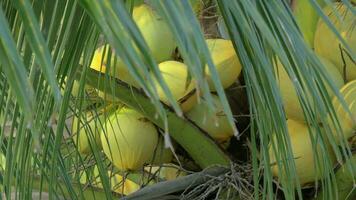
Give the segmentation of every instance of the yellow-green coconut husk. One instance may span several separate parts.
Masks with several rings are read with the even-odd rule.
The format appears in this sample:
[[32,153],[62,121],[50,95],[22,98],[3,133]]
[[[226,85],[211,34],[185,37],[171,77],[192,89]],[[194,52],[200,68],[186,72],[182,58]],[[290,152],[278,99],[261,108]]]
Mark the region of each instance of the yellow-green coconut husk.
[[145,171],[155,174],[160,178],[168,181],[178,179],[176,178],[182,177],[187,175],[187,172],[183,171],[180,167],[174,164],[166,164],[163,166],[151,166],[145,167]]
[[111,105],[110,106],[96,110],[88,111],[84,113],[79,117],[75,116],[73,120],[72,128],[73,140],[77,146],[78,150],[81,154],[87,154],[91,153],[93,148],[96,148],[101,151],[102,147],[100,137],[100,131],[104,128],[104,124],[106,120],[113,111],[115,111],[115,106]]
[[356,80],[355,80],[348,83],[344,86],[341,88],[340,92],[344,99],[347,105],[350,112],[351,112],[351,116],[345,108],[337,97],[334,97],[333,101],[333,105],[337,115],[342,130],[342,134],[338,134],[338,132],[334,129],[333,128],[333,133],[336,138],[338,142],[343,138],[348,139],[356,135]]
[[[149,49],[151,54],[157,63],[167,60],[171,59],[176,47],[176,43],[174,37],[164,19],[155,12],[152,8],[145,4],[141,4],[133,9],[132,17],[141,33]],[[96,51],[91,64],[91,67],[96,70],[104,73],[108,68],[109,63],[108,58],[111,57],[110,62],[110,70],[109,75],[119,79],[135,87],[140,87],[131,75],[122,60],[115,55],[113,50],[110,51],[106,50],[109,46],[106,45],[101,47]]]
[[153,56],[157,63],[170,59],[175,50],[176,46],[175,39],[168,25],[164,19],[155,12],[152,8],[145,4],[137,7],[133,10],[133,18],[142,34],[151,52],[152,57]]
[[223,107],[218,96],[212,94],[213,102],[216,108],[215,113],[209,114],[209,107],[206,102],[202,100],[200,103],[195,105],[186,115],[192,121],[201,128],[208,133],[211,137],[219,142],[224,142],[233,136],[233,130],[228,121],[227,117],[223,111]]
[[[278,84],[281,94],[284,105],[284,108],[288,119],[292,119],[301,121],[305,121],[304,117],[303,110],[299,101],[294,85],[281,63],[278,62],[276,72]],[[319,58],[325,68],[325,70],[331,79],[333,83],[337,88],[341,88],[344,84],[343,78],[340,73],[334,65],[330,62],[323,58]],[[327,86],[327,90],[330,95],[333,95],[331,88]],[[327,85],[326,80],[324,80],[324,84]]]
[[[347,51],[347,50],[341,43],[338,38],[334,33],[322,19],[319,20],[315,35],[314,45],[315,51],[317,54],[329,59],[330,61],[334,63],[342,75],[346,74],[346,80],[350,81],[356,79],[356,60],[353,60],[350,55],[354,54],[355,59],[356,47],[356,29],[355,31],[356,18],[352,11],[347,8],[342,2],[332,4],[337,8],[335,12],[332,6],[328,6],[324,9],[324,13],[328,16],[331,22],[351,49],[352,53]],[[341,15],[342,21],[338,20]],[[352,8],[355,9],[355,6]]]
[[[207,39],[206,42],[208,47],[214,64],[223,87],[226,88],[233,84],[237,79],[241,72],[242,67],[236,53],[232,43],[230,40],[220,39]],[[216,91],[212,80],[211,73],[206,66],[207,73],[208,83],[212,91]]]
[[[113,192],[125,195],[128,195],[140,189],[140,185],[126,177],[125,178],[121,175],[117,173],[114,174],[109,170],[107,175],[109,176],[111,187],[111,189]],[[101,179],[99,173],[98,167],[96,165],[90,169],[87,170],[87,172],[81,172],[80,177],[80,183],[83,184],[87,184],[90,182],[93,187],[99,188],[103,189],[103,187]],[[88,177],[86,173],[90,173]]]
[[144,164],[149,163],[154,153],[155,148],[158,142],[158,134],[154,125],[140,114],[132,109],[126,108],[116,110],[106,122],[101,134],[101,140],[104,152],[108,159],[119,169],[124,171],[129,170],[138,170],[143,167]]
[[[319,165],[315,165],[315,154],[313,150],[312,141],[310,137],[308,128],[306,124],[290,119],[286,121],[289,134],[293,156],[296,168],[296,174],[302,187],[313,186],[315,180],[321,179],[327,172],[323,168],[324,165],[321,152],[324,150],[318,145],[317,148]],[[287,175],[284,170],[280,170],[276,162],[283,162],[276,159],[273,149],[272,145],[270,143],[269,148],[270,161],[272,164],[272,171],[273,175],[279,179],[281,179],[282,174],[285,178]],[[335,161],[335,157],[330,147],[327,145],[328,152],[328,156],[332,163],[336,162]],[[272,142],[273,142],[277,149],[278,148],[278,142],[275,137]],[[280,154],[278,149],[277,150],[278,154]]]
[[[188,111],[193,107],[197,100],[197,97],[194,92],[194,85],[195,85],[192,79],[188,85],[188,70],[187,66],[183,63],[175,61],[166,61],[159,64],[159,69],[162,74],[164,80],[172,94],[174,98],[177,102],[181,103],[181,107],[184,112]],[[160,100],[170,106],[167,96],[157,81],[156,85],[158,93]]]

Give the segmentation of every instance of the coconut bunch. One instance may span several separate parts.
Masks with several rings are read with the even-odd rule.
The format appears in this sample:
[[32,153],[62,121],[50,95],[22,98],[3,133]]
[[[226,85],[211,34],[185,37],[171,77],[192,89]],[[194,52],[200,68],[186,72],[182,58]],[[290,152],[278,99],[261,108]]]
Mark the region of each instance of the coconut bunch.
[[356,81],[356,32],[355,30],[356,18],[354,13],[356,1],[352,1],[352,8],[350,9],[342,2],[335,2],[331,5],[324,8],[323,10],[324,14],[328,16],[332,24],[340,34],[341,37],[348,46],[347,47],[340,41],[338,37],[328,26],[324,20],[320,19],[317,24],[314,40],[314,46],[316,54],[325,58],[337,68],[346,84],[339,91],[344,99],[346,104],[346,108],[337,97],[333,97],[333,104],[341,130],[336,129],[333,125],[331,115],[329,118],[329,124],[332,128],[332,132],[339,145],[341,140],[347,141],[345,140],[351,141],[356,134]]
[[[190,79],[188,67],[182,60],[175,60],[172,55],[176,48],[176,44],[173,36],[164,20],[155,13],[155,11],[146,4],[141,4],[133,8],[133,18],[140,30],[153,56],[158,64],[158,67],[166,84],[171,92],[174,98],[179,104],[184,113],[186,113],[188,118],[200,125],[204,125],[207,122],[213,122],[212,127],[205,129],[209,135],[221,142],[228,140],[232,135],[232,129],[227,127],[226,116],[223,115],[221,103],[214,96],[214,101],[217,107],[216,113],[209,113],[197,114],[201,109],[205,109],[207,105],[203,102],[198,104],[198,96],[195,89],[197,86],[194,79]],[[231,41],[222,39],[206,39],[206,43],[224,89],[230,87],[237,79],[241,72],[241,65]],[[119,79],[134,87],[139,87],[119,57],[114,54],[114,50],[107,45],[97,48],[91,63],[91,68]],[[168,98],[158,82],[155,82],[159,98],[164,103],[170,106]],[[205,74],[211,91],[215,93],[215,89],[210,72],[206,66]],[[191,1],[194,10],[202,10],[202,0]],[[109,101],[115,101],[114,97],[100,92],[99,96]]]
[[[356,133],[356,84],[355,79],[356,67],[354,58],[352,55],[323,20],[318,18],[318,14],[308,0],[300,0],[295,2],[293,9],[295,17],[307,44],[314,49],[316,54],[322,65],[322,69],[332,83],[340,92],[345,101],[345,105],[337,98],[325,79],[322,80],[326,88],[327,95],[333,99],[332,102],[336,115],[336,119],[332,116],[327,116],[327,123],[319,127],[323,135],[330,130],[334,136],[335,141],[339,144],[343,141],[351,141],[354,137]],[[287,119],[288,138],[290,142],[296,169],[296,178],[303,187],[313,186],[314,182],[328,173],[321,165],[323,165],[321,156],[328,156],[330,164],[335,164],[335,156],[329,145],[323,147],[315,140],[317,132],[316,128],[309,126],[306,122],[300,102],[292,80],[286,71],[282,63],[278,61],[275,65],[276,78],[282,99]],[[353,27],[356,22],[355,16],[343,3],[339,2],[335,3],[331,6],[325,6],[324,1],[316,1],[323,9],[324,14],[328,16],[331,22],[339,32],[354,54],[356,51],[356,32],[353,31]],[[278,149],[276,136],[269,144],[269,150],[272,173],[280,182],[281,177],[286,177],[286,170],[280,167],[282,160],[276,157],[281,157],[282,149]],[[309,96],[311,94],[305,93],[306,97],[313,104],[317,104]],[[337,119],[341,129],[338,129],[333,125]],[[320,155],[327,149],[327,155]],[[341,15],[341,20],[337,17]],[[314,66],[305,66],[308,68]]]
[[[153,175],[159,180],[172,180],[187,174],[177,165],[171,149],[165,147],[165,141],[158,128],[141,114],[133,109],[123,106],[113,106],[97,114],[85,113],[75,118],[73,125],[74,141],[80,153],[89,154],[94,146],[102,152],[116,170],[121,173],[137,173],[143,170]],[[197,94],[197,88],[196,81],[189,75],[189,68],[183,59],[175,59],[176,44],[173,36],[165,21],[146,3],[139,3],[133,7],[133,18],[144,38],[154,59],[158,64],[163,80],[188,119],[213,139],[222,145],[227,143],[233,135],[233,130],[228,121],[219,98],[215,93],[216,92],[208,66],[205,66],[204,72],[209,86],[215,108],[214,113],[208,112],[208,106],[205,100]],[[223,87],[226,89],[235,83],[241,73],[241,64],[231,41],[223,39],[206,39],[207,46]],[[120,58],[109,45],[104,45],[96,49],[90,65],[92,69],[105,74],[122,81],[133,87],[140,88]],[[159,83],[154,82],[160,101],[170,107],[170,103]],[[124,195],[128,194],[138,189],[136,185],[127,180],[129,185],[119,189]],[[97,95],[109,104],[119,101],[114,97],[99,91]],[[200,0],[194,0],[190,2],[197,13],[202,9]],[[111,180],[112,186],[114,177],[118,182],[124,181],[121,175],[115,175]],[[102,187],[99,179],[95,186]],[[89,183],[86,177],[80,182]],[[97,168],[93,173],[98,176]],[[115,192],[119,191],[113,188]]]
[[[329,96],[334,98],[333,104],[342,129],[341,133],[333,129],[334,136],[338,136],[338,140],[344,135],[346,139],[350,138],[354,134],[354,123],[353,116],[355,111],[353,111],[353,80],[356,80],[356,63],[355,59],[356,45],[356,31],[353,30],[356,23],[356,18],[353,12],[345,5],[341,2],[335,2],[330,5],[326,5],[321,1],[317,1],[322,8],[324,13],[329,19],[332,24],[340,34],[343,40],[348,44],[348,48],[340,41],[338,37],[323,19],[318,18],[316,12],[307,1],[301,0],[296,2],[294,13],[298,23],[304,36],[317,55],[324,67],[325,71],[336,88],[338,88],[345,99],[349,110],[345,110],[329,86],[327,89]],[[297,120],[301,122],[305,121],[300,102],[297,98],[296,91],[292,89],[293,85],[291,80],[283,68],[278,66],[279,76],[279,84],[286,114],[288,119]],[[304,12],[309,11],[314,13],[310,16]],[[329,119],[329,125],[331,126],[333,120]]]
[[[326,6],[323,0],[316,2],[323,8],[324,14],[328,16],[331,22],[335,27],[337,31],[341,33],[342,39],[348,44],[351,51],[342,44],[338,38],[323,20],[318,18],[318,15],[309,1],[304,0],[300,0],[293,3],[294,14],[297,20],[300,29],[306,41],[315,51],[324,68],[324,70],[335,87],[339,89],[346,83],[356,79],[356,67],[355,56],[351,54],[356,52],[356,33],[353,26],[356,22],[356,19],[353,13],[342,2],[335,2],[330,6]],[[282,66],[278,61],[277,66],[277,77],[282,97],[287,118],[300,121],[305,121],[300,102],[297,97],[296,90],[290,88],[295,88],[290,78]],[[329,86],[327,89],[328,94],[332,97],[334,94]],[[341,19],[337,17],[341,15]],[[323,83],[327,83],[325,79]]]

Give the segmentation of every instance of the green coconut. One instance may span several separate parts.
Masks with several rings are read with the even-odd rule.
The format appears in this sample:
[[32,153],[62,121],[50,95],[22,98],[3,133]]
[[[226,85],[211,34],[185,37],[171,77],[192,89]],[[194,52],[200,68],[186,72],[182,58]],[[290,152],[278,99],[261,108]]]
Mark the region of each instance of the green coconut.
[[[208,47],[214,64],[223,87],[226,88],[233,84],[237,79],[241,72],[242,67],[236,53],[232,43],[230,40],[218,39],[207,39],[206,42]],[[211,75],[211,73],[206,66],[207,72],[207,78],[209,86],[213,92],[215,89]]]
[[[159,69],[162,74],[163,79],[167,85],[172,94],[174,98],[177,102],[181,103],[181,109],[185,112],[191,109],[196,102],[197,98],[195,95],[191,95],[194,89],[194,83],[192,80],[187,86],[188,74],[188,69],[186,65],[180,62],[174,61],[166,61],[159,64]],[[156,82],[157,91],[160,99],[162,101],[168,105],[170,105],[167,96],[163,90],[160,86],[158,82]]]
[[[288,119],[292,119],[301,121],[305,121],[302,108],[297,95],[294,85],[291,80],[281,63],[279,62],[277,65],[278,69],[276,70],[278,83],[284,105],[284,108]],[[344,84],[343,78],[340,73],[334,65],[330,62],[323,58],[319,58],[325,68],[325,70],[331,79],[333,83],[337,88],[341,88]],[[333,94],[331,88],[327,86],[327,91],[331,96]],[[326,80],[323,83],[327,85]]]
[[[337,115],[337,117],[341,126],[343,138],[344,136],[346,140],[356,135],[356,80],[355,80],[348,83],[344,86],[341,88],[340,92],[342,95],[347,105],[350,112],[351,112],[351,116],[343,106],[342,104],[337,97],[334,97],[333,101],[333,105]],[[336,137],[338,142],[340,141],[340,134],[338,134],[336,130],[333,130],[333,133],[335,137]]]
[[[351,55],[341,43],[337,37],[334,33],[321,18],[318,23],[317,29],[315,35],[314,45],[316,53],[328,59],[335,64],[341,74],[346,75],[346,80],[350,81],[356,79],[356,61],[352,59]],[[333,7],[329,6],[324,9],[324,13],[328,16],[331,22],[335,27],[345,41],[349,46],[355,55],[356,49],[356,32],[354,27],[356,23],[356,19],[354,14],[342,2],[332,4],[336,7],[337,13],[333,11]],[[338,20],[341,15],[342,21]],[[342,51],[341,52],[340,47],[342,47]]]
[[224,114],[223,107],[218,96],[212,94],[213,102],[216,108],[215,113],[209,114],[208,110],[209,110],[207,103],[203,100],[198,104],[195,105],[186,115],[188,118],[205,131],[214,139],[221,143],[226,141],[233,136],[233,130],[229,123],[226,115]]
[[81,154],[90,154],[92,151],[93,144],[94,146],[95,144],[97,149],[101,150],[102,148],[100,137],[100,131],[103,129],[105,121],[109,116],[110,112],[113,112],[115,107],[113,106],[109,106],[102,109],[96,110],[92,110],[87,112],[82,116],[80,118],[76,116],[73,120],[72,126],[73,140],[77,146],[78,150]]
[[[323,171],[323,169],[317,165],[315,165],[315,158],[312,143],[307,125],[301,122],[289,119],[287,122],[287,126],[289,134],[293,156],[296,168],[296,174],[302,187],[313,186],[315,179],[321,179],[327,172]],[[280,179],[282,174],[286,175],[283,169],[282,172],[276,163],[281,161],[277,160],[275,155],[273,149],[272,145],[269,145],[269,151],[270,161],[273,165],[272,166],[272,172],[274,176]],[[330,147],[328,147],[328,154],[331,161],[333,164],[335,161],[335,157]],[[323,165],[322,154],[321,155],[322,149],[318,145],[317,152],[321,154],[317,156],[321,159],[317,161]],[[274,142],[274,145],[278,148],[278,142],[275,137],[272,142]],[[279,150],[277,149],[277,154],[278,152]]]
[[101,140],[104,152],[107,157],[118,169],[126,171],[127,170],[139,170],[144,164],[149,163],[154,153],[155,148],[158,142],[158,134],[154,125],[140,114],[132,109],[126,108],[117,110],[114,114],[113,113],[105,123],[104,128],[101,133]]

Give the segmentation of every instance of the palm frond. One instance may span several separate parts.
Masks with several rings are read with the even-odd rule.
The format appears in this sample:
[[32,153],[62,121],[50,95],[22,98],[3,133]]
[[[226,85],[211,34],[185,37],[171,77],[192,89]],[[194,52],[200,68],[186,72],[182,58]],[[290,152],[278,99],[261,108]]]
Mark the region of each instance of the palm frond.
[[[79,126],[74,130],[73,118],[78,118],[78,124],[89,124],[87,113],[97,114],[109,104],[114,104],[115,109],[120,104],[125,104],[142,114],[168,136],[172,137],[179,145],[184,154],[199,165],[198,170],[214,165],[229,166],[233,159],[199,127],[185,117],[178,103],[173,97],[143,36],[131,15],[135,1],[45,0],[0,0],[0,197],[26,199],[31,199],[35,191],[42,197],[48,194],[49,199],[67,198],[72,199],[112,199],[123,195],[112,192],[112,174],[117,171],[96,144],[94,131],[87,127],[83,129],[89,139],[90,155],[84,155],[78,150]],[[281,191],[286,199],[303,198],[303,189],[299,183],[281,95],[278,83],[278,71],[285,70],[292,81],[304,114],[305,121],[308,125],[314,153],[315,163],[309,163],[318,173],[325,172],[325,177],[314,184],[315,188],[323,188],[318,198],[336,200],[339,187],[340,171],[335,174],[332,160],[327,151],[330,145],[339,163],[352,157],[350,146],[344,137],[340,145],[331,130],[335,129],[340,132],[342,127],[332,103],[332,96],[336,96],[347,110],[347,105],[334,83],[322,67],[322,63],[305,41],[287,1],[263,1],[211,0],[208,4],[217,9],[220,16],[219,27],[226,27],[220,32],[231,39],[243,68],[243,75],[249,103],[250,118],[249,141],[252,178],[244,183],[253,185],[253,199],[277,199],[276,193]],[[203,30],[188,0],[166,1],[151,0],[150,4],[167,23],[173,34],[182,58],[190,71],[187,83],[195,80],[198,96],[207,102],[209,114],[215,110],[205,72],[209,71],[228,120],[239,140],[239,123],[235,123],[232,111],[205,41]],[[221,190],[223,184],[214,185],[221,177],[238,176],[231,171],[229,176],[223,173],[231,169],[212,170],[209,177],[201,176],[204,172],[198,173],[168,183],[168,186],[162,186],[165,182],[147,186],[155,179],[153,174],[145,175],[144,169],[136,178],[134,172],[119,175],[130,177],[143,189],[126,198],[160,197],[187,189],[194,178],[196,185],[206,184],[199,189],[204,190],[207,184],[211,184],[206,196],[212,191],[218,194],[226,192]],[[106,73],[95,72],[90,67],[95,50],[104,43],[111,47],[104,50],[106,55],[120,58],[142,90],[135,88]],[[356,55],[322,10],[317,0],[310,0],[310,4],[350,53],[350,57],[355,61]],[[94,87],[96,92],[103,92],[116,98],[110,103],[103,99],[92,99],[86,87]],[[171,107],[164,105],[159,99],[157,87],[161,87],[167,97]],[[279,173],[279,186],[272,175],[271,165],[276,165],[285,171]],[[343,167],[354,177],[354,163],[348,162]],[[341,0],[351,12],[355,13],[354,5],[349,1]],[[103,129],[105,120],[98,120],[96,126]],[[271,152],[279,162],[271,163]],[[115,68],[116,59],[106,67]],[[332,1],[324,0],[325,4],[332,5]],[[87,180],[85,184],[81,183],[84,176]],[[92,174],[96,166],[98,174]],[[2,153],[6,160],[3,164]]]

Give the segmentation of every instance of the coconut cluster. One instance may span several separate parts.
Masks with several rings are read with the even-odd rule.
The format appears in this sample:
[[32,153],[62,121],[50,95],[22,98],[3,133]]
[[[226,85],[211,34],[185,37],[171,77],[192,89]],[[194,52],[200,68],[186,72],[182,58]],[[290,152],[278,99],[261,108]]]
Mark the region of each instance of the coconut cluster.
[[[103,109],[97,112],[84,112],[75,117],[73,124],[73,140],[81,154],[88,154],[95,148],[101,150],[118,172],[129,172],[147,171],[158,172],[160,179],[171,180],[186,174],[171,162],[174,156],[171,150],[165,147],[164,137],[159,134],[159,129],[150,121],[138,112],[120,103],[118,99],[113,96],[97,90],[95,95],[106,103]],[[194,124],[219,143],[226,143],[233,135],[233,130],[228,121],[218,96],[214,94],[216,90],[207,65],[204,70],[205,76],[212,93],[215,112],[207,112],[209,107],[204,99],[198,95],[196,81],[190,75],[188,65],[182,60],[175,59],[174,53],[178,51],[175,38],[165,20],[161,17],[146,3],[142,1],[134,5],[132,17],[141,33],[148,47],[150,53],[157,63],[163,79],[175,100],[181,108],[187,118]],[[223,39],[206,39],[207,46],[223,87],[227,88],[233,84],[240,75],[242,67],[231,41]],[[104,74],[127,83],[130,87],[141,88],[137,81],[132,76],[122,60],[110,45],[106,44],[97,48],[90,63],[90,68],[99,72],[98,76]],[[167,96],[156,79],[154,78],[158,96],[163,104],[171,106]],[[197,14],[202,10],[202,0],[191,0],[192,7]],[[124,195],[137,189],[137,185],[128,182],[128,188],[122,188]],[[112,177],[118,182],[123,181],[122,176],[117,175]],[[89,182],[84,174],[81,181],[83,183]],[[93,173],[98,175],[98,169],[94,168]],[[102,187],[99,179],[95,185]],[[136,48],[139,56],[141,52]]]
[[[167,180],[171,180],[186,174],[180,170],[178,166],[172,163],[174,159],[173,152],[165,146],[164,138],[157,127],[140,113],[120,103],[116,97],[95,89],[95,95],[105,102],[104,108],[77,114],[73,122],[73,140],[81,154],[90,154],[94,148],[101,150],[113,166],[121,173],[128,172],[150,171],[152,173],[158,173],[160,178]],[[146,43],[150,53],[157,63],[163,79],[174,98],[180,106],[186,118],[220,144],[227,143],[233,135],[233,130],[228,121],[218,96],[214,94],[216,90],[208,66],[205,66],[204,73],[212,94],[215,109],[214,113],[208,112],[208,106],[204,99],[198,95],[196,81],[190,76],[187,64],[181,59],[176,59],[174,53],[178,51],[174,35],[163,18],[145,2],[141,1],[134,4],[132,16]],[[206,39],[206,43],[219,78],[224,88],[230,87],[240,75],[242,67],[231,41],[223,39]],[[122,81],[135,88],[140,89],[140,85],[135,80],[122,60],[110,45],[106,44],[96,48],[90,64],[90,68],[99,72],[97,76],[108,76]],[[163,104],[171,106],[167,96],[156,79],[154,78],[158,96]],[[192,7],[197,14],[202,10],[202,0],[191,0]],[[129,183],[127,187],[121,189],[125,195],[137,189],[137,185]],[[115,178],[117,182],[124,182],[122,176],[116,175],[111,178],[112,185]],[[82,184],[88,182],[85,173],[81,179]],[[93,170],[94,175],[98,176],[98,170],[96,166]],[[97,188],[102,186],[99,178],[96,184]],[[138,55],[140,51],[136,48]]]
[[[336,114],[336,118],[330,114],[327,118],[328,123],[324,127],[320,127],[325,133],[331,131],[335,141],[339,144],[352,140],[356,134],[356,63],[350,51],[356,52],[356,32],[353,27],[356,23],[356,19],[351,10],[341,2],[337,2],[324,8],[324,14],[328,16],[331,22],[340,33],[342,38],[349,46],[348,48],[343,45],[338,38],[325,22],[322,18],[316,23],[312,33],[308,30],[302,30],[308,42],[312,38],[314,39],[313,44],[315,52],[321,63],[324,71],[332,83],[340,92],[345,101],[346,105],[336,96],[325,79],[323,81],[329,97],[333,98],[332,104]],[[316,130],[307,124],[303,112],[297,93],[294,87],[293,81],[286,71],[283,65],[278,60],[275,70],[278,84],[283,102],[287,120],[288,136],[290,142],[296,169],[296,177],[301,185],[305,187],[313,184],[317,180],[327,173],[323,168],[316,164],[322,162],[319,155],[314,155],[322,152],[321,148],[327,149],[327,155],[331,164],[335,163],[335,157],[334,153],[329,146],[323,147],[315,140]],[[278,149],[276,144],[278,141],[274,137],[269,146],[269,151],[271,162],[273,175],[280,179],[286,176],[286,172],[282,165],[282,161],[279,157],[284,150]],[[340,127],[338,128],[333,125],[336,120],[338,120]],[[315,102],[310,97],[309,101],[316,105],[319,102]],[[301,29],[306,24],[300,24]],[[301,13],[296,13],[297,17]],[[310,94],[306,94],[308,99]]]

